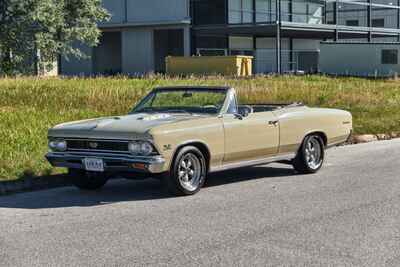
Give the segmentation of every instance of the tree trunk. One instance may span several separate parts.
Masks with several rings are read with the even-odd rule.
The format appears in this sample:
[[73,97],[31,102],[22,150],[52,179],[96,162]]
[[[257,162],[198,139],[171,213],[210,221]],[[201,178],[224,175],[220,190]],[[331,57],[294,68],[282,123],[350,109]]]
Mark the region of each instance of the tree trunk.
[[[34,75],[36,76],[40,76],[40,50],[39,50],[35,39],[34,53]],[[35,38],[36,40],[36,37]]]
[[5,75],[11,75],[12,73],[12,50],[10,49],[6,49],[5,53],[1,55],[0,56],[1,61],[0,64],[0,73],[4,74]]

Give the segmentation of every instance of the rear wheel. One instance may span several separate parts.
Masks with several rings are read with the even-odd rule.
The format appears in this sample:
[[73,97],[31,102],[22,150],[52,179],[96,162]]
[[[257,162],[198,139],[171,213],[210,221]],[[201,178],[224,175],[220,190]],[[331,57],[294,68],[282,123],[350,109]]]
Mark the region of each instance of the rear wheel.
[[320,136],[316,135],[308,135],[304,140],[298,152],[296,157],[293,161],[293,165],[294,169],[300,173],[306,174],[310,174],[315,173],[319,171],[323,165],[325,157],[325,153],[324,144]]
[[204,156],[200,150],[192,146],[188,146],[181,149],[178,153],[173,163],[169,174],[164,177],[164,181],[168,190],[175,195],[182,196],[192,195],[196,193],[201,189],[204,184],[206,176],[206,161]]
[[72,184],[79,188],[79,189],[86,190],[96,190],[101,188],[107,183],[108,179],[104,173],[100,173],[88,172],[82,170],[70,169],[69,170],[69,175],[71,179]]

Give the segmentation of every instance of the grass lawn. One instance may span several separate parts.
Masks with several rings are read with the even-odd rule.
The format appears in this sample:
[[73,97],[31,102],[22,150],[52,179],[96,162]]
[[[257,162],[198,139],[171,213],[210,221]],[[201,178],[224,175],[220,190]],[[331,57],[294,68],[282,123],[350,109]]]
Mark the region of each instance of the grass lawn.
[[236,79],[215,77],[205,78],[192,78],[180,79],[154,76],[146,79],[110,78],[82,79],[66,79],[54,78],[46,79],[24,78],[10,78],[0,79],[0,180],[14,179],[29,175],[45,175],[61,171],[51,169],[43,157],[47,150],[47,129],[61,122],[108,115],[126,114],[138,100],[152,88],[156,86],[175,85],[227,85],[235,87],[239,93],[240,101],[248,103],[277,102],[290,102],[301,101],[310,106],[330,107],[343,109],[351,111],[354,116],[355,133],[389,133],[393,131],[400,132],[400,80],[373,80],[357,78],[333,78],[321,76],[313,76],[295,77],[291,76],[273,77],[261,77],[249,79]]

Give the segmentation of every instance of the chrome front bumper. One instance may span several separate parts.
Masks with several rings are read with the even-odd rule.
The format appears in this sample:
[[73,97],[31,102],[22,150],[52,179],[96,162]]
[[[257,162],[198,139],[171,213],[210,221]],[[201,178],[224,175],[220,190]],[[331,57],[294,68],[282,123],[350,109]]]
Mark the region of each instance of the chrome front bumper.
[[83,152],[49,152],[46,156],[46,158],[52,166],[75,169],[84,169],[83,160],[86,158],[93,158],[102,159],[104,163],[104,171],[109,172],[136,172],[156,174],[165,172],[165,159],[160,156],[152,156],[146,157],[132,156],[124,154],[97,153]]

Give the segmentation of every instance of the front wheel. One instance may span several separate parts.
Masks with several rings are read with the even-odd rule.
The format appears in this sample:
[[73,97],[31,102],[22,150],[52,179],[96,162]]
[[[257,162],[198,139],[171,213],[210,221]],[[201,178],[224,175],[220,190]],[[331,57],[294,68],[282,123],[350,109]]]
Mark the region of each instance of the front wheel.
[[176,156],[171,168],[169,174],[164,177],[164,181],[166,186],[169,191],[175,195],[180,196],[186,196],[195,194],[201,189],[204,184],[206,176],[206,161],[204,156],[200,150],[192,146],[188,146],[181,149]]
[[324,162],[325,154],[324,144],[320,136],[316,135],[308,135],[304,140],[298,152],[296,157],[293,161],[293,166],[296,171],[300,173],[306,174],[310,174],[318,172],[322,167]]
[[86,172],[82,170],[69,169],[69,175],[71,179],[72,184],[79,188],[79,189],[86,190],[96,190],[101,188],[107,183],[108,179],[103,173],[96,173]]

